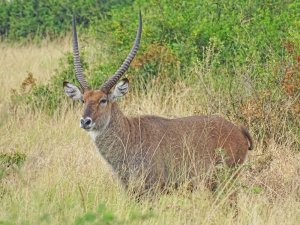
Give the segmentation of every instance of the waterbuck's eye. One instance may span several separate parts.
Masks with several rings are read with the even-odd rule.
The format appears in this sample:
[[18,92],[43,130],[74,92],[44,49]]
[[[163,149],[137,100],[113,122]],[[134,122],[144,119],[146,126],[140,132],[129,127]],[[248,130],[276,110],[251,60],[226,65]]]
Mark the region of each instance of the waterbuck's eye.
[[107,99],[102,99],[98,102],[101,104],[103,104],[107,103]]

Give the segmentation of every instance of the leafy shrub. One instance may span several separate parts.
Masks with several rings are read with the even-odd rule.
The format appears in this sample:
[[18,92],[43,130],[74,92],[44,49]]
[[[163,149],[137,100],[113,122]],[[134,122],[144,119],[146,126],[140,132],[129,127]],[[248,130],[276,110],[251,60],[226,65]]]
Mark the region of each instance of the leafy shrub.
[[13,154],[7,153],[1,153],[0,156],[0,182],[4,176],[11,172],[11,171],[21,167],[24,162],[26,158],[26,155],[22,153],[11,153]]
[[40,0],[21,0],[7,1],[0,1],[0,35],[2,38],[6,38],[10,40],[17,40],[37,38],[38,39],[47,37],[54,38],[58,36],[63,35],[70,30],[71,19],[74,12],[75,13],[79,24],[83,25],[85,27],[89,26],[94,20],[98,20],[112,7],[116,5],[125,5],[130,3],[130,0],[123,1],[117,0],[110,1],[106,0],[91,0],[87,1],[83,0],[58,0],[54,1]]

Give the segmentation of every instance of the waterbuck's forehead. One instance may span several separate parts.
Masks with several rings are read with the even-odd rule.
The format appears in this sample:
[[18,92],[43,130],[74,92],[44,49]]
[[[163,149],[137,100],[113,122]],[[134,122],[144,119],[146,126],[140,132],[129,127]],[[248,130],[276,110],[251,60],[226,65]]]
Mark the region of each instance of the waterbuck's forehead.
[[85,91],[84,95],[83,93],[83,98],[84,102],[97,102],[102,98],[108,95],[105,94],[105,93],[99,90],[94,90],[90,91]]

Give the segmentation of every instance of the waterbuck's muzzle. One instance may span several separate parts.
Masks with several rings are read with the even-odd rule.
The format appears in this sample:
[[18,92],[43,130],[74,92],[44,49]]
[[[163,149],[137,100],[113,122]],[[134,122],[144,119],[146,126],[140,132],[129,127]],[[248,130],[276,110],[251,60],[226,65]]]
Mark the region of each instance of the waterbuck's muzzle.
[[93,122],[91,118],[89,117],[83,118],[83,116],[80,120],[80,127],[86,130],[88,130],[92,128],[94,123]]

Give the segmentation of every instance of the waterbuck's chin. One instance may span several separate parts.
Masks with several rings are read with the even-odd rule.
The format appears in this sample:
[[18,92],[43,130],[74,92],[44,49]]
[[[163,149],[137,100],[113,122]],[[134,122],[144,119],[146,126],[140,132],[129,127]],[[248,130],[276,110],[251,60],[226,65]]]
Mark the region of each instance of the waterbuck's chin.
[[248,152],[253,146],[251,137],[246,128],[237,126],[219,116],[195,116],[173,119],[168,119],[152,115],[146,115],[130,118],[123,114],[115,100],[128,92],[129,82],[126,78],[117,83],[120,78],[126,71],[137,52],[140,42],[142,30],[142,20],[141,13],[139,13],[139,23],[136,37],[132,48],[127,57],[116,73],[105,82],[100,89],[91,90],[86,82],[80,62],[75,20],[73,16],[73,49],[76,77],[80,84],[80,88],[68,82],[63,83],[65,94],[73,99],[83,101],[84,111],[80,121],[80,126],[90,134],[100,154],[111,166],[114,172],[127,188],[130,181],[143,177],[143,188],[160,187],[165,187],[172,182],[180,183],[182,178],[181,174],[184,170],[188,179],[192,180],[205,174],[221,161],[231,167],[241,164],[245,161]]

